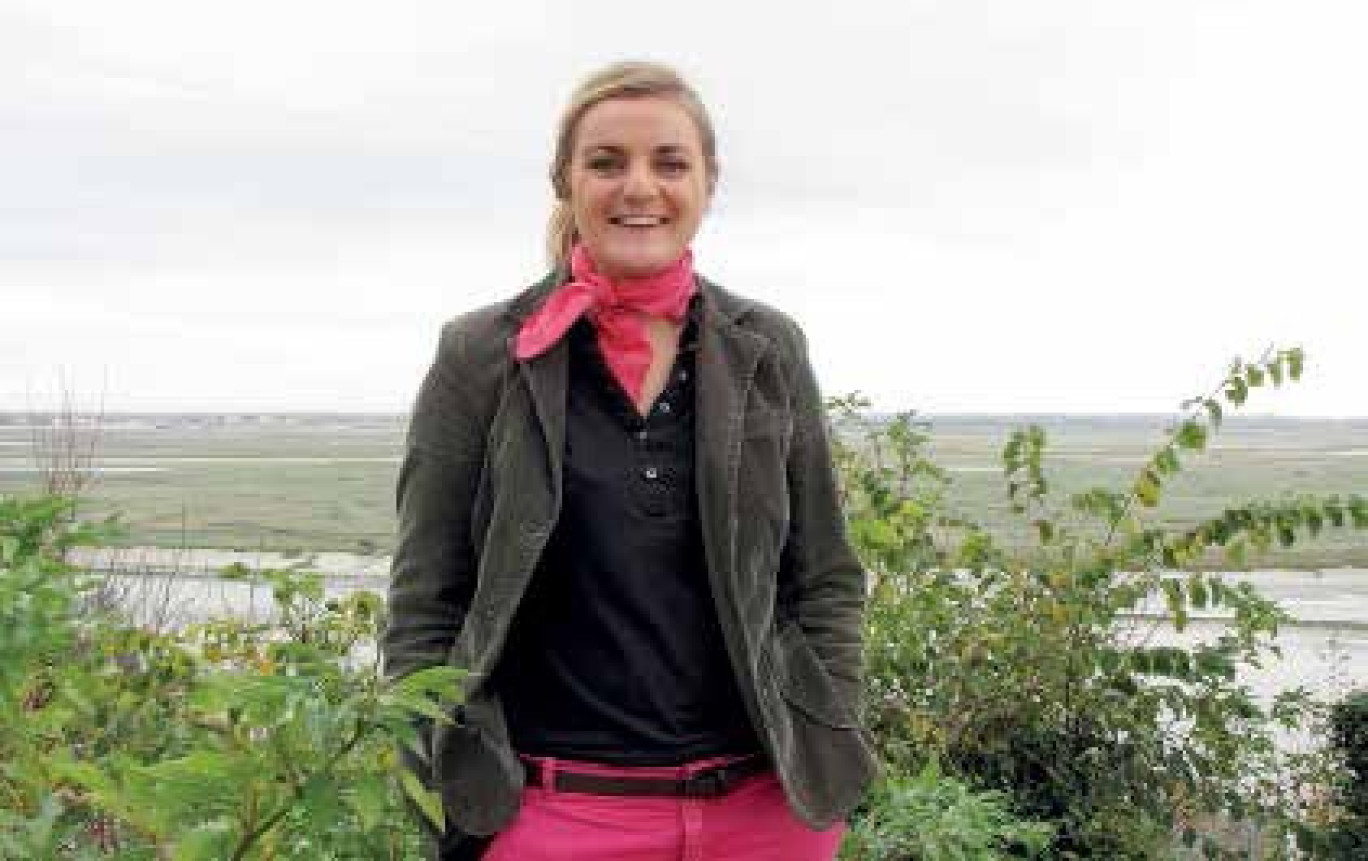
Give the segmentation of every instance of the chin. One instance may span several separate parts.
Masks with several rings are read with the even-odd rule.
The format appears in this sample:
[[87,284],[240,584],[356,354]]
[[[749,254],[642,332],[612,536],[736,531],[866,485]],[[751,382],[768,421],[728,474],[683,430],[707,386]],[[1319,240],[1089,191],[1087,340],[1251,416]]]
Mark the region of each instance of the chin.
[[673,265],[683,253],[683,251],[664,250],[659,252],[625,254],[621,255],[607,255],[606,259],[599,264],[601,270],[622,277],[642,277],[657,273]]

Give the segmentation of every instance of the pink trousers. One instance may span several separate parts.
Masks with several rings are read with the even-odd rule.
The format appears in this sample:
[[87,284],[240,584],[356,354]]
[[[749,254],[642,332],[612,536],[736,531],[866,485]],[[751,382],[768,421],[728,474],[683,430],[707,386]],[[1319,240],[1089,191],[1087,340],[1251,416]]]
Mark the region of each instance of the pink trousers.
[[[517,817],[495,838],[483,857],[485,861],[830,861],[834,859],[845,830],[844,823],[816,832],[791,813],[777,779],[770,771],[746,779],[724,797],[704,799],[598,795],[527,787]],[[616,767],[562,760],[542,761],[543,768],[550,767],[602,775],[638,775],[680,778],[725,760],[709,759],[677,767]]]

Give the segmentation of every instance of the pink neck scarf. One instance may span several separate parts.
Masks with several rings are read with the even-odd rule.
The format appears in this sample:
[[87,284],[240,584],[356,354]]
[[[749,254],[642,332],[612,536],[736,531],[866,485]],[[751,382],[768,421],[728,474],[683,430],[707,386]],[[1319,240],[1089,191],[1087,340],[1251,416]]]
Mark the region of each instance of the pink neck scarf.
[[653,356],[642,314],[662,315],[677,324],[683,320],[689,301],[695,290],[691,252],[687,250],[675,264],[659,273],[645,277],[611,281],[598,273],[583,246],[576,243],[571,254],[572,280],[556,289],[539,309],[526,320],[517,335],[514,351],[516,359],[524,360],[540,355],[557,342],[582,314],[587,313],[597,332],[600,349],[613,375],[635,402],[640,400],[643,384]]

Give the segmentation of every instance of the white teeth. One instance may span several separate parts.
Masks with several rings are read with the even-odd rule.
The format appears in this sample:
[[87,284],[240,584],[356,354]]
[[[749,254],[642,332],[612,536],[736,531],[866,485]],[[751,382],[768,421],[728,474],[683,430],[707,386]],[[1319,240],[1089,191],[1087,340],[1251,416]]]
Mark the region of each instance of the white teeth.
[[611,219],[615,223],[623,226],[636,227],[650,227],[660,225],[664,223],[664,219],[658,217],[644,216],[622,216]]

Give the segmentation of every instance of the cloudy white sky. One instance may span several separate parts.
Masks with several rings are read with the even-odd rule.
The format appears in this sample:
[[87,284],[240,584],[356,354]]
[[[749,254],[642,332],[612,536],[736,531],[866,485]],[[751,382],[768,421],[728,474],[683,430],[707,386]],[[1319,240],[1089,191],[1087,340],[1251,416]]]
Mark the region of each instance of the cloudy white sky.
[[879,406],[937,412],[1161,412],[1213,384],[1233,355],[1253,356],[1270,344],[1305,346],[1309,372],[1299,387],[1254,400],[1255,411],[1300,415],[1368,415],[1368,110],[1368,6],[1356,0],[1094,0],[818,3],[450,2],[0,0],[0,410],[39,407],[60,383],[112,410],[406,409],[446,317],[509,294],[539,276],[551,137],[557,110],[578,78],[606,61],[635,56],[674,62],[700,89],[719,127],[724,175],[696,249],[700,269],[722,283],[788,309],[806,328],[827,391],[864,390]]

